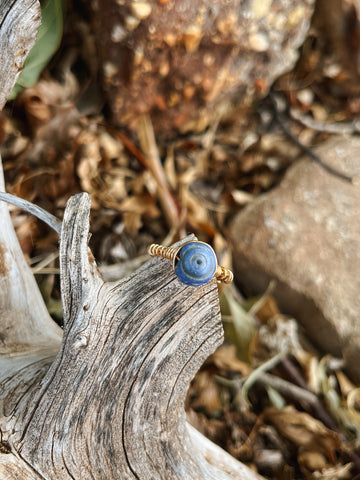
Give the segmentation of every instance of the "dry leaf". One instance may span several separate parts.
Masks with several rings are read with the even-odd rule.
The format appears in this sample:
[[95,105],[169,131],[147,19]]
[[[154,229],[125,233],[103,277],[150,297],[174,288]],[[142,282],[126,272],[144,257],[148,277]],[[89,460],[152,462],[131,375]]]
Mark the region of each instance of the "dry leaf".
[[206,370],[197,374],[192,384],[191,391],[195,390],[197,394],[195,399],[191,403],[193,409],[197,410],[201,410],[205,412],[209,415],[213,415],[221,410],[223,406],[220,397],[219,392],[220,394],[219,386],[212,375]]
[[235,345],[231,345],[223,344],[208,360],[208,362],[211,362],[219,369],[229,370],[231,372],[235,372],[240,373],[243,377],[247,377],[250,374],[251,370],[250,366],[247,363],[243,362],[237,358]]
[[341,449],[341,445],[337,434],[325,427],[323,423],[306,413],[295,410],[291,405],[281,410],[270,408],[265,411],[265,416],[267,420],[271,422],[282,435],[298,447],[302,447],[313,451],[323,453],[330,461],[334,460],[336,451]]

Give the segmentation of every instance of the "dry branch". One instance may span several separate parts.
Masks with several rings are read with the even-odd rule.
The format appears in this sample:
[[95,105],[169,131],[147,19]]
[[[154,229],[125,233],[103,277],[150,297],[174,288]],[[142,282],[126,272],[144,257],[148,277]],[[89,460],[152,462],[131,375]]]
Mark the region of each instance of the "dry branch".
[[[200,366],[222,341],[223,333],[220,318],[217,288],[215,280],[199,288],[188,287],[178,281],[166,259],[152,259],[131,276],[119,282],[103,282],[88,246],[90,200],[87,194],[79,194],[68,201],[61,230],[60,249],[60,269],[64,319],[64,334],[60,349],[53,363],[50,352],[34,354],[31,350],[19,360],[8,357],[0,357],[2,376],[2,413],[1,426],[2,440],[11,453],[0,455],[0,472],[1,476],[19,460],[16,466],[24,477],[56,480],[92,478],[97,479],[224,479],[256,479],[254,474],[189,426],[185,421],[184,402],[189,383]],[[29,465],[38,476],[28,476]],[[31,304],[32,292],[27,292]],[[21,388],[26,383],[28,389]]]
[[20,73],[26,58],[36,39],[36,35],[40,24],[40,5],[38,0],[2,0],[0,7],[0,72],[1,76],[0,85],[0,110],[2,109],[7,99],[11,92],[17,78]]

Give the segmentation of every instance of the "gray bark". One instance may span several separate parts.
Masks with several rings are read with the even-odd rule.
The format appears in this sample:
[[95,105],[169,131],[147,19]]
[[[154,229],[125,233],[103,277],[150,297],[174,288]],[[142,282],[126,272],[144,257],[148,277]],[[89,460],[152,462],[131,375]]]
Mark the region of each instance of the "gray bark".
[[[14,470],[19,472],[20,478],[36,478],[56,480],[92,478],[97,479],[239,479],[255,479],[253,473],[189,426],[185,421],[184,402],[189,383],[203,362],[222,342],[223,334],[220,318],[216,280],[199,288],[184,286],[174,275],[169,260],[153,258],[129,277],[118,282],[103,282],[88,246],[90,200],[87,194],[80,194],[69,199],[61,229],[60,248],[60,271],[64,318],[63,340],[54,359],[58,338],[56,328],[43,325],[43,336],[49,331],[55,336],[46,346],[38,333],[39,344],[26,342],[20,355],[13,356],[8,352],[0,357],[1,373],[1,432],[3,449],[11,453],[0,454],[0,475],[16,478]],[[34,320],[21,326],[25,338],[34,330]],[[17,311],[14,303],[19,296],[19,287],[14,297],[13,332],[17,330]],[[30,305],[36,286],[24,293]],[[1,289],[0,302],[5,302]]]
[[37,31],[40,24],[40,5],[38,0],[1,0],[0,11],[0,72],[1,76],[0,85],[0,110],[2,109],[7,99],[11,92],[17,78],[20,73],[26,58],[30,50],[35,43]]

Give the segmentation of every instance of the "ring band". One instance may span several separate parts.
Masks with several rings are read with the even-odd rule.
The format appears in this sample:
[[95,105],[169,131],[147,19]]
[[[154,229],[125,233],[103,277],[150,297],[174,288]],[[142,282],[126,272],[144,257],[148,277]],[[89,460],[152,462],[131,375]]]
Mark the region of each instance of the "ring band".
[[190,241],[179,247],[167,247],[156,244],[151,244],[148,248],[148,253],[152,256],[156,256],[168,259],[172,261],[174,271],[178,278],[185,284],[193,286],[199,286],[205,284],[214,277],[220,282],[227,284],[232,282],[233,278],[233,274],[230,270],[218,265],[216,255],[211,246],[203,242],[197,241]]

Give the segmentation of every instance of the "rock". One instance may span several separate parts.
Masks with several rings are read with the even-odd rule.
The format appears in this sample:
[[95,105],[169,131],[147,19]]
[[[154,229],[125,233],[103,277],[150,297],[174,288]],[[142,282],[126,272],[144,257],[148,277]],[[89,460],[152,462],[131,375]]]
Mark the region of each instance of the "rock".
[[[318,164],[304,158],[290,168],[279,186],[271,192],[260,197],[240,212],[234,220],[230,235],[232,244],[235,280],[250,295],[263,293],[272,278],[277,280],[274,295],[282,311],[295,317],[304,327],[309,338],[324,352],[344,357],[347,369],[354,380],[360,382],[360,184],[351,184],[329,173]],[[348,175],[360,178],[360,139],[356,137],[334,137],[315,149],[316,153],[329,165]]]
[[292,67],[297,59],[297,49],[305,37],[313,10],[313,0],[233,0],[221,2],[209,0],[94,0],[91,4],[96,40],[103,70],[102,75],[104,87],[108,95],[109,107],[116,122],[130,127],[142,113],[151,113],[155,130],[159,134],[168,134],[175,131],[203,130],[212,119],[226,112],[234,98],[243,105],[250,104],[256,93],[264,95],[274,79]]

